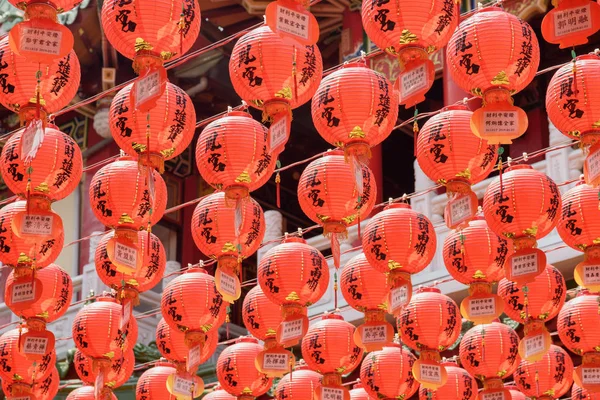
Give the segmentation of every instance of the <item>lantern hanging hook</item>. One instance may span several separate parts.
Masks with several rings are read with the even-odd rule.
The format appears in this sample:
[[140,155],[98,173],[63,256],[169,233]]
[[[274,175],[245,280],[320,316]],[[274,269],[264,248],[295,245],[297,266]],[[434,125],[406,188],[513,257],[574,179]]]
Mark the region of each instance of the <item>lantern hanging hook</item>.
[[511,157],[507,157],[507,161],[505,162],[507,162],[507,166],[510,167],[512,162],[512,158]]
[[527,152],[523,152],[523,159],[526,163],[528,160],[528,154]]

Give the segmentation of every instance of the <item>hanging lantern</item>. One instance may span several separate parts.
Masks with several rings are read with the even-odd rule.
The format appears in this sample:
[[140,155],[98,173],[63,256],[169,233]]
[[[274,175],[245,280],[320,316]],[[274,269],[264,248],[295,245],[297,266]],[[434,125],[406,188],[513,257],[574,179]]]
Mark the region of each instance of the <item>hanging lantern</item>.
[[[573,383],[571,393],[571,400],[599,400],[600,398],[600,393],[593,393],[579,386],[578,385],[577,383]],[[525,398],[522,399],[525,400]]]
[[459,23],[460,11],[457,1],[451,0],[435,0],[431,2],[415,2],[408,0],[398,0],[392,4],[381,2],[371,3],[366,1],[362,6],[362,20],[364,28],[370,40],[387,53],[398,58],[400,66],[400,72],[397,82],[400,94],[400,104],[411,107],[425,100],[425,94],[431,87],[435,78],[435,66],[428,56],[445,46]]
[[479,398],[486,398],[485,395],[507,399],[510,399],[510,393],[503,385],[502,379],[508,378],[516,369],[520,361],[518,350],[519,337],[513,329],[501,323],[495,323],[478,325],[470,329],[463,337],[460,343],[459,354],[462,367],[473,376],[483,381],[483,391],[479,393]]
[[[238,399],[236,397],[231,395],[224,390],[222,389],[220,385],[217,385],[212,392],[210,392],[203,397],[203,400],[234,400]],[[138,400],[142,400],[140,399],[135,399]]]
[[462,89],[483,98],[484,106],[473,113],[471,121],[473,133],[491,143],[507,144],[524,133],[528,125],[527,114],[520,108],[513,105],[512,95],[524,89],[534,78],[538,68],[540,59],[539,46],[536,35],[528,23],[498,7],[484,7],[472,16],[464,20],[453,34],[446,49],[446,58],[452,78]]
[[84,386],[71,391],[68,396],[66,400],[118,400],[118,398],[110,391],[103,393],[104,397],[99,399],[96,396],[95,390],[93,386]]
[[362,382],[358,378],[358,382],[354,385],[352,391],[351,389],[349,393],[350,395],[350,400],[370,400],[374,399],[374,398],[370,396],[364,388],[364,386]]
[[219,356],[216,367],[216,371],[218,380],[223,389],[240,400],[251,400],[264,394],[271,388],[272,380],[258,370],[255,365],[255,360],[259,353],[263,351],[257,340],[251,337],[242,337],[236,341],[236,343],[226,348]]
[[383,74],[372,70],[366,66],[366,61],[363,57],[360,61],[346,64],[341,68],[324,78],[313,98],[311,105],[313,123],[318,132],[328,143],[344,149],[346,155],[363,161],[370,156],[370,148],[382,142],[389,136],[395,125],[398,114],[398,99],[391,84]]
[[340,276],[340,288],[343,296],[349,306],[365,314],[364,318],[365,323],[357,327],[354,333],[354,341],[367,352],[379,350],[386,344],[392,341],[394,334],[394,328],[386,320],[387,302],[389,294],[386,276],[371,266],[362,252],[354,257],[342,268]]
[[348,400],[349,396],[348,389],[342,385],[342,374],[349,374],[359,365],[362,359],[363,351],[354,341],[354,333],[355,329],[353,325],[345,321],[341,315],[325,313],[321,320],[310,326],[301,344],[302,356],[310,369],[323,375],[320,387],[316,389],[316,400],[324,400],[334,398]]
[[413,367],[413,375],[425,388],[435,390],[446,384],[447,374],[444,366],[440,364],[441,358],[439,352],[443,351],[455,343],[459,337],[461,329],[460,311],[455,302],[450,298],[442,294],[438,288],[420,288],[408,304],[403,309],[398,319],[398,331],[404,344],[416,351],[420,351],[420,357]]
[[442,364],[445,368],[447,373],[447,383],[443,386],[435,390],[428,389],[423,386],[420,387],[419,392],[419,400],[476,400],[478,391],[477,388],[477,383],[474,377],[465,370],[461,368],[459,368],[456,362],[445,362]]
[[[135,362],[135,358],[132,348],[124,352],[119,351],[117,356],[112,358],[111,363],[104,376],[104,386],[112,389],[120,387],[127,382],[133,373]],[[82,381],[85,384],[93,385],[96,381],[100,371],[94,364],[93,359],[84,355],[81,351],[76,350],[73,361],[77,375]]]
[[463,229],[451,231],[444,240],[443,255],[444,264],[450,275],[459,282],[469,286],[469,296],[462,301],[460,308],[463,317],[476,323],[490,323],[501,315],[504,309],[504,304],[500,296],[493,294],[492,285],[504,277],[504,264],[507,256],[513,252],[509,247],[507,241],[491,231],[481,213]]
[[409,303],[412,293],[412,285],[409,276],[424,270],[432,260],[435,253],[437,243],[434,227],[425,215],[413,211],[408,203],[395,204],[391,203],[381,212],[372,217],[367,224],[363,236],[363,247],[366,258],[375,269],[383,273],[388,273],[388,281],[390,289],[390,297],[388,302],[389,312],[398,317],[403,306]]
[[575,369],[574,380],[578,385],[592,393],[600,393],[600,385],[596,377],[600,374],[600,355],[598,351],[600,344],[600,332],[597,328],[600,323],[600,296],[590,293],[586,290],[582,290],[575,298],[565,303],[557,318],[557,330],[561,341],[564,346],[575,354],[582,356],[582,364]]
[[315,400],[317,390],[321,383],[322,376],[316,372],[312,371],[304,364],[300,364],[295,367],[293,373],[285,375],[278,383],[274,391],[275,395],[275,400]]
[[229,200],[247,197],[249,192],[253,191],[264,185],[273,173],[275,166],[275,159],[270,140],[275,139],[269,136],[267,127],[254,120],[250,114],[244,111],[233,111],[229,110],[227,115],[210,123],[201,133],[196,146],[196,164],[200,173],[204,180],[217,190],[223,190]]
[[504,301],[504,312],[512,319],[524,325],[525,337],[520,341],[519,348],[520,356],[528,362],[537,362],[545,356],[552,343],[552,338],[545,326],[545,322],[555,318],[565,303],[566,293],[566,286],[564,278],[560,272],[551,265],[547,265],[544,271],[531,282],[521,287],[512,282],[502,278],[498,286],[498,292]]
[[445,107],[442,112],[429,119],[423,126],[418,136],[416,147],[416,155],[418,163],[425,174],[433,181],[446,186],[446,190],[449,200],[445,208],[444,215],[447,226],[451,229],[463,226],[476,216],[478,205],[478,199],[476,194],[471,190],[471,186],[485,179],[496,166],[498,146],[489,144],[485,140],[473,135],[470,124],[470,120],[473,113],[464,105]]
[[483,198],[483,209],[486,220],[490,229],[500,236],[511,239],[515,248],[515,252],[507,258],[505,270],[506,278],[520,285],[530,282],[545,269],[546,257],[543,251],[535,247],[538,239],[542,238],[552,231],[556,225],[561,207],[561,197],[557,186],[552,179],[543,173],[535,170],[530,165],[517,165],[508,168],[506,173],[489,185]]
[[548,350],[542,358],[534,362],[523,360],[520,363],[514,374],[514,381],[519,390],[527,396],[535,399],[544,400],[560,399],[566,393],[573,383],[573,363],[567,352],[560,347],[551,344]]
[[597,2],[589,0],[559,0],[554,3],[555,8],[546,14],[541,25],[543,37],[548,43],[559,44],[561,49],[582,45],[588,43],[588,37],[596,33],[600,28],[600,6]]
[[55,365],[56,361],[56,353],[53,351],[46,353],[41,360],[35,361],[28,360],[19,350],[19,339],[23,334],[28,333],[26,329],[14,329],[4,333],[0,337],[0,376],[4,382],[13,382],[13,388],[20,386],[24,388],[31,387],[34,377],[36,381],[42,380],[50,376]]
[[155,399],[176,400],[176,396],[171,394],[167,389],[167,379],[176,372],[175,366],[172,364],[161,360],[152,367],[144,372],[137,381],[136,390],[136,400],[151,400]]
[[328,288],[330,276],[327,262],[323,255],[315,248],[307,244],[305,240],[300,237],[286,235],[282,244],[274,247],[261,257],[257,270],[257,280],[265,296],[274,303],[281,306],[282,322],[277,330],[277,341],[284,346],[288,347],[296,345],[305,334],[308,328],[307,307],[318,302]]
[[335,267],[339,269],[339,236],[347,236],[347,227],[357,224],[371,213],[377,197],[377,189],[375,179],[370,169],[365,165],[357,164],[351,169],[345,161],[343,152],[338,150],[327,152],[323,157],[315,160],[308,165],[301,175],[298,185],[298,199],[303,212],[313,221],[322,225],[325,235],[330,237]]
[[295,357],[291,352],[284,349],[277,341],[276,336],[277,330],[282,322],[282,318],[279,305],[270,301],[263,292],[260,286],[257,285],[250,290],[244,299],[242,310],[242,316],[244,325],[251,335],[264,342],[264,350],[258,354],[256,361],[256,366],[259,371],[265,374],[269,377],[281,377],[286,373],[291,372],[292,368],[295,363]]
[[229,202],[224,192],[217,192],[203,198],[195,208],[191,223],[194,242],[203,254],[217,260],[217,268],[215,275],[217,288],[227,303],[232,303],[241,296],[241,285],[239,276],[242,272],[242,260],[251,256],[258,250],[263,239],[265,230],[265,223],[262,209],[256,201],[249,197]]
[[386,398],[409,398],[419,390],[419,384],[415,379],[412,372],[415,361],[414,355],[399,344],[395,343],[391,343],[383,347],[382,350],[373,352],[364,358],[360,371],[360,378],[364,385],[365,390],[373,399]]
[[[564,135],[575,140],[579,140],[584,147],[589,153],[584,164],[584,174],[587,183],[594,186],[600,185],[600,171],[597,160],[600,155],[600,146],[596,146],[600,132],[600,113],[597,106],[600,102],[600,93],[597,88],[597,82],[596,78],[600,72],[600,58],[597,54],[581,55],[574,59],[572,63],[562,66],[555,74],[549,82],[546,94],[546,107],[549,119],[556,128]],[[599,9],[600,5],[593,3],[595,8]]]
[[58,393],[60,382],[60,377],[55,366],[49,376],[41,380],[36,379],[32,385],[24,385],[18,380],[9,381],[3,380],[2,383],[2,390],[5,396],[10,400],[14,399],[37,400],[53,400]]

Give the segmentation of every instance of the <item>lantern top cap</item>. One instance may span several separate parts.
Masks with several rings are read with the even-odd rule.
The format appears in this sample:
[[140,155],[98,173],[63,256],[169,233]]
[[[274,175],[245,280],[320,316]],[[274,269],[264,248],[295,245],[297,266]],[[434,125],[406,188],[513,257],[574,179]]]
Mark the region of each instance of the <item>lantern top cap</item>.
[[384,210],[393,209],[412,209],[409,203],[391,203],[387,205]]
[[258,344],[258,339],[255,338],[251,336],[245,336],[238,338],[235,342],[235,344],[242,343],[249,343]]
[[303,237],[296,234],[294,234],[290,235],[286,233],[283,238],[281,243],[301,243],[306,244],[306,240]]
[[323,320],[342,320],[343,322],[344,318],[341,315],[334,312],[335,313],[331,313],[327,312],[323,314],[322,319]]
[[496,6],[487,6],[483,7],[482,5],[477,11],[477,13],[488,12],[494,11],[497,12],[501,12],[505,13],[506,12],[503,8]]
[[523,170],[527,169],[532,170],[533,168],[531,165],[527,164],[518,164],[514,165],[510,165],[506,170],[506,172],[508,172],[516,170]]
[[442,112],[453,111],[470,111],[469,107],[468,107],[464,101],[459,102],[461,103],[454,104],[447,106],[442,109]]
[[417,290],[417,294],[422,293],[437,293],[441,294],[441,290],[439,288],[435,287],[419,287]]

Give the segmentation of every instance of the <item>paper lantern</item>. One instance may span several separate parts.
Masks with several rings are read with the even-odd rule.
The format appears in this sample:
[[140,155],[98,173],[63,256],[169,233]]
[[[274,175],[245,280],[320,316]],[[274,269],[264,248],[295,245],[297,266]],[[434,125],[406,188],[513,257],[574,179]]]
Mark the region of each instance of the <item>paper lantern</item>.
[[[186,344],[185,333],[170,327],[163,318],[157,323],[156,332],[156,344],[159,351],[164,358],[175,364],[176,367],[180,369],[184,368],[187,361],[190,357],[190,350]],[[195,362],[199,365],[205,363],[214,353],[218,345],[219,337],[218,328],[208,330],[203,344],[200,350],[200,358]]]
[[2,380],[2,391],[8,399],[17,399],[21,398],[39,400],[53,400],[57,394],[59,389],[60,381],[58,371],[55,366],[49,376],[41,380],[36,379],[32,385],[15,380],[10,381]]
[[310,326],[301,344],[302,356],[307,365],[310,369],[323,375],[321,388],[316,393],[316,400],[327,400],[332,393],[336,398],[341,397],[347,400],[349,396],[348,389],[342,385],[342,374],[350,374],[362,361],[363,349],[354,342],[354,326],[344,320],[341,315],[333,314],[324,314],[321,320]]
[[262,209],[256,201],[249,197],[236,200],[228,200],[224,192],[217,192],[203,198],[195,208],[191,223],[194,242],[203,254],[217,260],[217,269],[215,273],[217,288],[227,302],[232,303],[240,297],[241,291],[241,286],[238,275],[241,274],[241,264],[242,260],[251,256],[258,250],[263,239],[265,230],[265,223]]
[[151,166],[162,173],[164,169],[164,161],[177,157],[187,148],[194,136],[196,120],[196,115],[192,101],[187,93],[177,86],[167,82],[164,91],[157,101],[151,112],[143,112],[137,109],[133,93],[135,89],[134,84],[126,86],[118,92],[112,101],[110,109],[109,122],[112,136],[119,147],[130,156],[136,157],[141,164]]
[[352,390],[349,392],[351,400],[372,400],[373,398],[367,392],[364,388],[364,387],[363,383],[361,383],[359,378],[359,382],[354,385]]
[[358,164],[351,167],[345,161],[343,152],[337,150],[327,152],[324,156],[311,162],[302,173],[298,185],[298,199],[303,212],[313,221],[322,225],[325,235],[330,237],[335,266],[339,269],[339,246],[338,235],[346,235],[348,227],[356,224],[371,213],[377,197],[377,188],[373,173],[366,165]]
[[[134,351],[130,349],[124,352],[121,352],[111,360],[111,364],[103,378],[105,386],[112,389],[119,387],[126,383],[133,373],[135,362]],[[83,383],[93,385],[98,377],[99,371],[94,365],[93,359],[84,355],[81,351],[77,350],[73,361],[77,375],[81,379]]]
[[288,374],[279,381],[274,391],[276,400],[316,400],[316,392],[320,386],[322,376],[316,372],[312,371],[305,365],[296,366],[292,374]]
[[281,117],[286,116],[287,131],[285,139],[281,143],[285,144],[289,135],[289,111],[306,103],[311,99],[318,88],[323,74],[322,58],[318,46],[314,45],[306,46],[292,38],[282,36],[274,32],[267,26],[262,26],[247,33],[238,40],[233,49],[229,64],[229,72],[232,84],[236,92],[245,102],[254,107],[262,110],[265,117],[278,121]]
[[379,350],[386,344],[392,341],[394,334],[394,328],[385,320],[389,293],[386,276],[371,266],[364,255],[360,253],[347,262],[341,270],[340,277],[340,291],[349,306],[365,314],[365,323],[358,326],[354,334],[354,341],[367,352]]
[[175,366],[170,363],[161,361],[156,363],[153,367],[145,371],[138,380],[136,387],[136,400],[151,400],[156,399],[175,400],[176,396],[172,395],[167,388],[167,381],[168,377],[176,373]]
[[244,337],[239,339],[236,343],[226,348],[220,355],[217,361],[216,371],[218,380],[223,389],[231,395],[243,400],[249,400],[264,394],[271,388],[272,380],[258,370],[255,366],[255,358],[263,350],[256,339],[249,337]]
[[400,397],[409,398],[419,390],[419,384],[415,379],[412,372],[415,361],[415,357],[410,351],[403,349],[401,345],[395,343],[384,346],[382,350],[371,353],[363,360],[360,371],[360,378],[366,392],[373,398],[398,398]]
[[519,284],[530,282],[545,269],[546,257],[542,250],[535,248],[537,240],[547,235],[557,224],[561,207],[561,197],[557,186],[552,179],[543,173],[535,170],[530,165],[517,165],[508,168],[506,173],[502,175],[502,181],[496,179],[488,187],[483,198],[483,209],[486,220],[490,229],[500,236],[511,239],[516,251],[508,257],[505,269],[506,278]]
[[388,278],[390,289],[389,311],[397,317],[403,306],[409,302],[412,292],[412,286],[410,282],[410,275],[415,274],[425,269],[432,260],[435,253],[437,242],[434,227],[426,216],[411,209],[410,205],[403,203],[399,204],[390,204],[381,212],[372,217],[367,224],[363,233],[363,247],[365,256],[371,265],[380,272],[389,273]]
[[552,343],[552,339],[544,324],[557,316],[565,302],[567,286],[561,272],[551,265],[547,265],[544,271],[524,287],[520,287],[516,284],[505,279],[501,280],[498,286],[498,292],[504,302],[504,312],[512,319],[524,325],[525,336],[521,341],[519,345],[520,356],[530,362],[539,361],[546,353]]
[[[97,400],[95,395],[95,391],[93,386],[84,386],[71,391],[68,396],[66,400]],[[101,400],[119,400],[113,393],[109,391],[110,392],[104,393],[106,398]]]
[[559,398],[566,394],[573,382],[573,363],[567,352],[560,347],[552,345],[541,359],[534,362],[522,360],[514,374],[514,382],[521,392],[532,398],[552,400]]
[[464,90],[483,98],[485,105],[474,113],[471,120],[473,131],[477,136],[487,139],[491,143],[509,143],[524,133],[528,124],[526,112],[513,105],[512,95],[524,89],[534,79],[540,60],[539,45],[535,33],[528,23],[498,7],[486,7],[480,9],[475,15],[464,20],[453,34],[446,49],[446,58],[453,80]]
[[274,138],[265,126],[254,120],[250,114],[244,111],[229,111],[227,115],[210,123],[201,133],[196,146],[196,164],[201,175],[206,182],[216,189],[225,191],[226,196],[231,199],[246,197],[248,193],[257,189],[266,183],[272,174],[275,167],[276,157],[273,152],[272,145]]
[[335,146],[343,148],[346,154],[363,160],[370,155],[370,148],[380,143],[388,137],[395,125],[398,114],[398,100],[392,85],[384,75],[366,67],[366,62],[363,58],[362,61],[344,64],[341,68],[324,78],[313,98],[311,105],[313,123],[319,134],[329,143]]
[[422,386],[419,388],[419,400],[476,400],[478,391],[477,388],[477,382],[474,377],[469,374],[466,370],[459,368],[455,362],[444,362],[443,365],[445,367],[447,374],[447,383],[443,386],[435,390],[428,389]]
[[218,386],[211,392],[210,392],[203,397],[203,400],[236,400],[236,397],[231,395],[224,390],[219,386]]
[[367,2],[362,4],[362,20],[364,28],[370,40],[387,53],[397,57],[400,65],[400,74],[397,82],[400,90],[400,104],[404,104],[408,108],[420,102],[425,100],[424,96],[434,82],[435,70],[433,63],[429,58],[430,54],[444,47],[458,24],[460,16],[460,10],[456,2],[452,0],[435,0],[429,3],[413,2],[406,0],[400,0],[393,4],[382,2],[371,3]]
[[[257,270],[257,280],[265,296],[274,303],[281,306],[283,321],[277,332],[277,341],[287,347],[297,344],[308,328],[308,319],[306,315],[306,308],[319,301],[328,288],[330,276],[326,259],[318,250],[307,244],[303,238],[286,235],[282,244],[274,247],[261,257]],[[297,268],[300,264],[305,268]]]
[[[577,385],[577,383],[573,383],[571,393],[571,399],[574,400],[596,400],[600,399],[600,393],[593,393]],[[522,399],[525,400],[525,398]]]
[[40,361],[29,361],[19,350],[19,337],[28,332],[25,328],[20,331],[17,328],[4,333],[0,337],[0,376],[3,381],[11,382],[16,377],[22,377],[21,383],[32,385],[34,376],[36,380],[42,380],[50,376],[56,362],[56,355],[54,350],[44,354]]
[[542,34],[545,40],[550,43],[559,44],[561,49],[572,47],[588,43],[588,37],[597,32],[600,28],[600,5],[596,2],[588,0],[561,0],[556,2],[554,9],[547,13],[542,22]]
[[453,300],[442,294],[438,288],[421,288],[408,304],[403,309],[398,319],[398,331],[404,344],[415,350],[420,352],[420,357],[413,367],[413,374],[423,387],[435,390],[446,383],[447,375],[444,366],[440,364],[441,358],[439,352],[445,350],[456,342],[460,334],[461,328],[461,321],[459,308]]
[[474,218],[465,229],[453,230],[444,239],[443,254],[444,263],[450,275],[459,282],[469,286],[469,295],[462,302],[460,307],[462,316],[476,323],[489,323],[502,314],[504,308],[502,298],[492,293],[492,284],[498,281],[504,277],[504,264],[507,257],[512,251],[506,240],[500,237],[490,230],[481,213]]
[[417,160],[424,173],[433,181],[445,185],[449,200],[444,211],[446,225],[451,229],[464,225],[476,215],[478,204],[477,195],[471,190],[471,185],[476,184],[486,178],[496,165],[497,159],[497,146],[489,144],[485,140],[473,135],[470,124],[470,120],[473,113],[464,105],[446,107],[440,114],[435,115],[424,124],[418,135],[416,151]]

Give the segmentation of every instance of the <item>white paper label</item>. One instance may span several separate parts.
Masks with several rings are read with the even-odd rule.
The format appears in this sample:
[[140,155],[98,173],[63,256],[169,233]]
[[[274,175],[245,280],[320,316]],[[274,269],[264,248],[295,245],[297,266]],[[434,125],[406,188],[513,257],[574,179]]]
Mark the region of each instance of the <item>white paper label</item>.
[[124,306],[123,312],[123,316],[122,316],[120,325],[120,329],[122,332],[127,325],[130,319],[132,313],[132,309],[133,305],[132,306],[132,301],[127,301]]
[[25,283],[14,284],[12,287],[11,300],[12,304],[22,302],[31,301],[35,299],[35,282],[27,282]]
[[45,135],[45,131],[41,119],[35,119],[28,123],[23,132],[20,143],[21,149],[21,160],[29,162],[35,157],[43,141]]
[[374,343],[378,343],[387,342],[387,330],[385,325],[377,325],[373,326],[364,326],[362,330],[362,342],[365,344]]
[[587,285],[588,284],[596,284],[600,283],[600,265],[584,265],[583,268],[583,283]]
[[592,28],[592,22],[590,16],[590,4],[586,5],[554,12],[554,25],[555,35],[559,37],[583,31]]
[[545,349],[545,340],[544,335],[537,335],[530,337],[525,337],[524,339],[525,357],[528,358],[544,351]]
[[496,314],[496,307],[494,298],[478,298],[474,299],[470,299],[468,303],[469,311],[470,316],[477,317],[492,316]]
[[285,371],[289,369],[289,354],[271,354],[267,353],[263,355],[263,368],[265,369]]
[[344,393],[343,389],[332,388],[328,387],[322,387],[321,394],[321,399],[324,400],[343,400],[344,398]]
[[391,310],[394,311],[404,306],[408,303],[408,285],[402,285],[401,287],[395,288],[390,291],[390,296]]
[[276,26],[276,32],[286,33],[307,40],[309,37],[309,27],[310,19],[306,14],[290,9],[280,5],[277,5],[276,19],[277,17]]
[[27,336],[24,340],[23,348],[23,352],[26,354],[45,355],[47,352],[48,338],[34,337]]
[[281,340],[286,341],[301,338],[303,329],[303,319],[295,319],[297,320],[285,321],[281,322]]
[[137,269],[137,252],[135,248],[125,245],[119,242],[115,242],[114,255],[114,262],[131,269]]
[[426,77],[427,69],[427,64],[422,64],[422,65],[410,71],[404,72],[399,75],[400,83],[400,91],[401,101],[409,97],[415,93],[426,88],[427,86],[427,81]]
[[484,111],[484,134],[491,134],[500,135],[505,134],[509,135],[514,133],[517,129],[519,120],[518,113],[515,111],[500,112],[502,111]]
[[143,104],[146,100],[155,96],[159,93],[160,89],[160,75],[158,71],[154,71],[142,78],[139,78],[136,82],[136,108]]
[[480,393],[479,398],[482,400],[505,400],[504,392],[495,392],[491,393]]
[[587,156],[585,160],[586,165],[587,169],[587,178],[589,182],[596,180],[600,175],[600,148]]
[[178,394],[187,395],[189,396],[192,392],[192,387],[194,383],[193,380],[189,380],[176,375],[173,382],[173,392]]
[[25,51],[56,55],[60,54],[61,43],[62,39],[62,32],[53,30],[27,27],[21,29],[21,38],[19,44],[20,51]]
[[269,130],[270,136],[270,150],[272,151],[285,144],[288,138],[288,131],[287,133],[288,125],[288,117],[286,114],[285,116],[274,122],[271,126]]
[[600,368],[585,368],[581,367],[582,383],[585,384],[591,384],[593,385],[600,384]]
[[236,296],[236,282],[237,278],[234,276],[226,273],[219,269],[218,271],[220,280],[220,288],[223,292],[232,296]]
[[52,234],[53,221],[54,217],[50,215],[45,215],[27,214],[22,218],[21,229],[21,233],[28,235],[34,235],[47,236]]
[[[202,346],[199,344],[189,350],[188,354],[187,363],[187,370],[189,371],[198,367],[200,364],[202,352]],[[191,373],[195,373],[195,371],[191,371]]]
[[538,271],[538,258],[536,253],[535,253],[525,255],[512,257],[511,262],[511,268],[512,276],[515,277],[521,276],[534,273]]
[[467,195],[458,196],[450,201],[450,221],[452,226],[459,224],[469,219],[474,215],[474,211],[472,208],[471,197]]
[[420,380],[423,381],[432,383],[441,384],[442,380],[442,375],[441,366],[437,365],[425,364],[420,364]]

